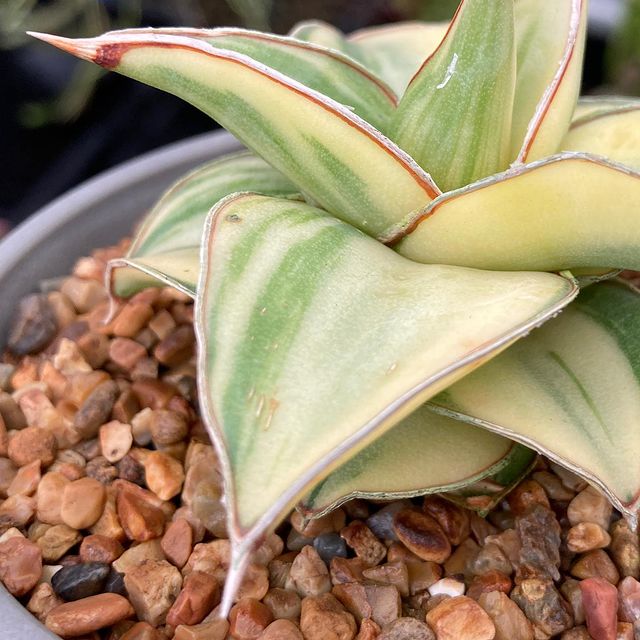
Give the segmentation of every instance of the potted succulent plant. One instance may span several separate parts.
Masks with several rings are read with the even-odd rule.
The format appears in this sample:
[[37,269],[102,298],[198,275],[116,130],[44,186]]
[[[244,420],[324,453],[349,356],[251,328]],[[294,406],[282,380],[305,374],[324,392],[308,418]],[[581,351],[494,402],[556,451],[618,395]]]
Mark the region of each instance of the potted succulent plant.
[[220,457],[225,478],[232,560],[220,612],[227,615],[251,553],[296,505],[307,518],[321,516],[351,497],[391,498],[454,491],[456,500],[484,511],[529,469],[536,450],[597,486],[633,524],[638,506],[637,436],[640,299],[633,288],[611,278],[621,269],[640,269],[640,233],[632,218],[640,205],[640,102],[622,97],[578,101],[586,21],[586,0],[565,0],[542,7],[536,0],[463,0],[450,25],[415,24],[378,28],[348,37],[321,23],[300,24],[289,37],[232,29],[146,29],[111,32],[97,38],[78,40],[33,34],[78,56],[180,96],[216,119],[253,151],[220,158],[186,177],[160,200],[139,229],[127,256],[109,264],[108,278],[114,304],[150,286],[169,284],[194,298],[201,410]]

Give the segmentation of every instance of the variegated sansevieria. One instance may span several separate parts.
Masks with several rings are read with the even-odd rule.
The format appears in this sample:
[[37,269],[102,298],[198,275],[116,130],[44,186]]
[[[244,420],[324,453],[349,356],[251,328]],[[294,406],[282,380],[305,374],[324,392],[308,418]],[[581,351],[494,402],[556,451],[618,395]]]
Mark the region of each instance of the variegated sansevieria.
[[107,275],[115,301],[149,286],[172,285],[195,298],[201,411],[222,460],[233,554],[221,612],[227,614],[252,549],[296,504],[307,518],[317,517],[356,495],[382,499],[438,492],[483,511],[491,507],[530,467],[538,451],[571,469],[606,493],[627,518],[635,519],[640,501],[640,436],[640,293],[611,279],[621,269],[640,269],[640,101],[622,97],[578,98],[586,29],[587,0],[463,0],[450,24],[411,23],[377,27],[346,35],[324,22],[302,22],[287,37],[238,29],[133,29],[77,40],[33,34],[82,58],[180,96],[218,121],[250,149],[203,166],[176,184],[147,215],[126,257],[111,263]]

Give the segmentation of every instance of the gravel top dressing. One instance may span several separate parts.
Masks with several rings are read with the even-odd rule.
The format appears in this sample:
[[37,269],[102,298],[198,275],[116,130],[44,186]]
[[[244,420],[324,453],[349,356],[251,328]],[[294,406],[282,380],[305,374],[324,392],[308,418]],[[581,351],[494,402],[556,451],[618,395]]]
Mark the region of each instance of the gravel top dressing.
[[601,494],[568,472],[539,458],[533,471],[486,520],[438,496],[376,504],[356,499],[307,525],[296,511],[255,553],[228,620],[219,619],[216,611],[230,560],[221,475],[214,451],[198,416],[192,303],[188,297],[171,289],[148,289],[130,299],[108,325],[102,323],[109,306],[102,282],[106,262],[126,250],[126,242],[78,260],[72,274],[53,289],[22,299],[0,369],[0,581],[49,629],[63,638],[123,640],[472,640],[589,640],[633,640],[640,637],[640,555],[637,537]]

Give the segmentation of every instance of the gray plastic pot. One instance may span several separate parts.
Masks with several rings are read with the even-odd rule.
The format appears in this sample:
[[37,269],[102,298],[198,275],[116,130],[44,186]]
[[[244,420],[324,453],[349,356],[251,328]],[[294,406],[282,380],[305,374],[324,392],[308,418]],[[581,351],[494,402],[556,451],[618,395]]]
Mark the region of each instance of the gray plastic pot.
[[[86,182],[56,200],[38,212],[0,241],[0,328],[0,347],[4,347],[15,304],[23,296],[38,289],[38,283],[43,280],[67,274],[78,257],[85,255],[94,248],[112,244],[131,232],[133,226],[171,183],[193,167],[210,159],[241,148],[241,144],[226,132],[215,132],[170,145],[125,163]],[[54,640],[58,637],[52,634],[0,585],[0,639],[5,640]]]

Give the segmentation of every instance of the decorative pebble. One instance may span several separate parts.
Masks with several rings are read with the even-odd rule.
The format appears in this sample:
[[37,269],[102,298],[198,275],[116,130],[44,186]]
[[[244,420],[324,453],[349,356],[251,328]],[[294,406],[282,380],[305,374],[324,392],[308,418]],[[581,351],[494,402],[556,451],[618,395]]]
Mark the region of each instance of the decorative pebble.
[[118,594],[127,597],[128,595],[124,579],[124,574],[120,573],[112,568],[104,583],[104,590],[105,592]]
[[320,557],[317,551],[311,546],[305,546],[298,554],[295,558],[291,567],[290,577],[298,593],[302,596],[317,596],[331,590],[331,582],[328,569]]
[[347,557],[347,547],[343,538],[335,532],[321,534],[313,540],[313,545],[321,559],[326,563],[329,563],[333,557]]
[[102,454],[109,462],[114,463],[122,459],[130,450],[133,443],[133,438],[131,429],[131,425],[123,423],[114,420],[100,426],[99,431],[99,437]]
[[280,619],[273,622],[263,631],[259,637],[259,640],[304,640],[303,636],[299,628],[294,623],[289,620]]
[[571,567],[571,575],[577,578],[584,579],[594,577],[602,577],[615,586],[619,580],[619,572],[605,550],[599,549],[589,552],[581,556]]
[[582,593],[587,629],[594,640],[616,640],[617,622],[618,594],[616,587],[603,578],[589,578],[581,581],[580,586]]
[[419,557],[424,560],[442,563],[451,555],[451,545],[443,530],[435,519],[424,513],[410,509],[406,509],[397,513],[394,518],[394,527],[397,537],[405,546]]
[[37,541],[38,546],[41,547],[43,559],[48,562],[56,562],[63,556],[76,544],[81,540],[82,536],[78,531],[64,524],[51,526]]
[[46,626],[53,632],[64,637],[77,637],[85,635],[114,624],[133,615],[134,611],[130,603],[123,597],[116,594],[105,593],[72,602],[61,604],[50,611],[46,618]]
[[605,496],[593,487],[589,486],[574,497],[567,509],[567,516],[572,526],[574,526],[582,522],[589,522],[597,524],[605,530],[608,530],[612,513],[612,506]]
[[119,393],[119,388],[116,382],[112,380],[107,380],[96,387],[84,401],[74,416],[74,427],[79,434],[85,439],[95,437],[98,433],[100,426],[106,423],[108,420]]
[[621,621],[630,622],[635,622],[635,620],[640,619],[640,582],[634,578],[627,576],[617,585],[618,593],[618,617]]
[[237,640],[256,640],[273,620],[270,610],[263,604],[257,600],[252,598],[244,598],[234,605],[231,610],[229,616],[229,630],[232,637]]
[[447,500],[436,495],[426,496],[423,502],[423,511],[435,519],[441,527],[452,544],[458,545],[470,535],[470,523],[469,512]]
[[64,523],[75,529],[87,529],[97,522],[103,511],[106,499],[105,487],[98,481],[92,478],[86,477],[69,483],[64,487],[60,512],[60,516]]
[[379,636],[377,636],[377,640],[436,640],[436,636],[429,626],[422,622],[414,618],[408,617],[401,617],[386,625],[382,628]]
[[179,494],[184,480],[184,473],[183,468],[179,461],[168,455],[160,451],[152,451],[149,455],[145,456],[144,465],[146,483],[150,490],[163,500],[169,500]]
[[426,620],[436,634],[438,640],[493,640],[495,633],[495,627],[491,619],[483,609],[473,600],[464,595],[451,598],[447,598],[426,614]]
[[14,354],[20,356],[38,352],[46,347],[54,337],[58,327],[55,316],[46,296],[42,294],[33,294],[23,298],[19,301],[16,313],[8,336],[7,347]]
[[610,535],[598,524],[587,522],[581,522],[574,526],[567,532],[566,543],[569,550],[575,553],[582,553],[596,549],[608,547],[611,541]]
[[534,640],[534,634],[533,627],[519,607],[504,593],[500,591],[491,591],[480,595],[478,603],[493,621],[495,628],[495,635],[494,640]]
[[441,594],[453,597],[464,595],[465,589],[465,585],[462,581],[447,577],[437,581],[431,585],[428,589],[431,596],[436,596]]
[[25,466],[37,460],[40,461],[43,467],[48,467],[55,459],[57,451],[57,443],[53,434],[44,429],[36,427],[28,427],[19,431],[10,439],[8,447],[8,456],[16,466],[21,467]]
[[357,627],[353,615],[346,611],[336,598],[328,593],[318,596],[304,598],[302,602],[300,628],[306,640],[326,640],[327,628],[331,630],[337,640],[354,640],[357,631]]
[[200,623],[220,601],[220,588],[216,579],[205,573],[195,571],[184,579],[182,590],[173,604],[167,616],[167,623],[174,627],[181,625],[194,625]]
[[356,520],[340,530],[340,536],[345,540],[346,544],[354,550],[357,556],[363,560],[367,565],[374,566],[383,560],[386,554],[386,548],[363,522]]
[[13,537],[0,543],[0,580],[11,594],[17,597],[27,594],[39,581],[42,571],[42,553],[37,545],[23,537]]
[[56,594],[66,601],[72,601],[98,594],[102,591],[106,579],[110,571],[109,565],[95,562],[89,562],[63,567],[52,576],[51,584]]

